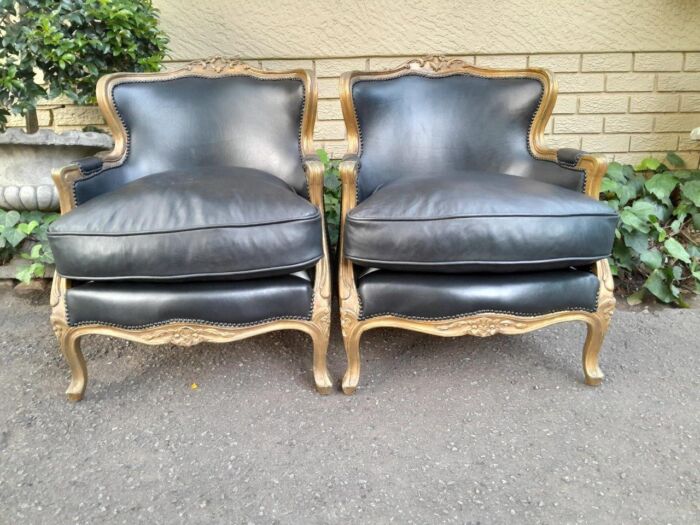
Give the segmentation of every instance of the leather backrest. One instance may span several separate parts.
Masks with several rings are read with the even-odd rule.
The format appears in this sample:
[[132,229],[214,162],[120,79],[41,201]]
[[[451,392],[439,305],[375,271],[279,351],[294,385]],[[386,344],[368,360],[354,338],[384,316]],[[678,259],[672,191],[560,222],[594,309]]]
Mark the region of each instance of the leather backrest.
[[359,78],[351,87],[360,136],[358,192],[361,201],[382,185],[398,177],[411,176],[438,176],[442,173],[473,169],[530,177],[575,189],[581,188],[582,178],[579,172],[562,175],[561,168],[554,163],[536,159],[529,153],[529,128],[543,96],[543,85],[536,78],[488,78],[467,74],[431,77],[411,73],[394,78],[365,80]]
[[304,82],[298,78],[260,79],[243,75],[222,76],[214,78],[193,75],[170,79],[128,80],[117,84],[111,89],[114,105],[127,133],[126,160],[109,175],[109,183],[102,176],[82,181],[80,190],[83,200],[143,176],[167,170],[219,166],[238,166],[266,171],[285,181],[299,193],[306,196],[306,178],[302,167],[300,138],[305,94]]

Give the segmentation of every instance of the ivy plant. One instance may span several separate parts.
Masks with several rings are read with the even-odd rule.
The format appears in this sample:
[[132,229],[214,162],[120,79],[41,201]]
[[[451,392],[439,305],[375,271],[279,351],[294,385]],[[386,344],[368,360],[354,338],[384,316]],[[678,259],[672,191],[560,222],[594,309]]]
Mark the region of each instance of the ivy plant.
[[674,153],[668,153],[664,162],[651,158],[646,158],[636,167],[613,162],[609,166],[601,188],[601,199],[606,201],[620,216],[615,238],[611,263],[612,273],[617,276],[619,287],[626,293],[630,304],[639,304],[648,293],[662,302],[686,307],[688,294],[700,293],[700,170],[685,169],[683,160]]
[[[118,71],[157,71],[166,53],[168,39],[158,26],[158,12],[153,6],[151,0],[0,0],[0,111],[0,131],[4,131],[9,114],[28,116],[35,112],[37,100],[65,95],[78,104],[95,103],[95,85],[101,75]],[[36,76],[40,72],[43,82]]]
[[54,262],[53,256],[48,244],[47,235],[49,225],[60,216],[56,213],[47,213],[38,211],[20,212],[14,210],[6,211],[0,209],[0,264],[4,264],[17,255],[29,263],[19,268],[15,276],[19,280],[26,283],[35,278],[43,277],[47,265]]
[[330,242],[332,248],[335,248],[338,242],[340,226],[340,199],[341,185],[339,173],[339,161],[330,159],[328,153],[323,149],[318,149],[316,153],[323,164],[325,169],[324,176],[324,203],[326,224]]

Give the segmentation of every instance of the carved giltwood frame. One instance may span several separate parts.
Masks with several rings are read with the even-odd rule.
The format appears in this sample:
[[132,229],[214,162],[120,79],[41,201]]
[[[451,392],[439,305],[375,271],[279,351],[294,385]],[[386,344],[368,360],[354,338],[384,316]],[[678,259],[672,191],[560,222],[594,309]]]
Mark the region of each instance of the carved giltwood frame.
[[[537,159],[557,161],[557,150],[544,146],[544,130],[555,104],[557,93],[557,83],[547,70],[536,68],[517,70],[501,70],[476,67],[457,59],[431,56],[412,60],[394,69],[373,72],[357,71],[344,73],[340,80],[340,95],[343,114],[347,129],[348,153],[340,163],[340,174],[342,183],[341,224],[339,266],[339,297],[342,333],[348,361],[347,369],[342,382],[343,392],[351,395],[358,385],[360,373],[359,345],[362,334],[371,329],[382,327],[400,328],[445,337],[468,335],[483,337],[499,334],[520,334],[561,322],[580,321],[587,325],[587,334],[583,351],[583,367],[586,385],[598,385],[604,377],[598,365],[598,355],[615,307],[612,276],[607,260],[597,262],[594,270],[600,282],[596,312],[576,311],[564,311],[538,316],[521,316],[496,313],[472,315],[442,320],[422,320],[386,315],[361,320],[360,302],[356,285],[353,263],[343,256],[343,237],[346,215],[356,206],[358,167],[361,143],[352,94],[353,83],[362,80],[377,80],[395,78],[407,75],[420,75],[428,77],[440,77],[457,74],[474,75],[492,78],[524,77],[536,79],[543,85],[542,99],[531,126],[528,139],[531,153]],[[576,165],[571,167],[585,172],[585,194],[598,200],[600,184],[606,169],[606,160],[600,156],[584,154],[578,157]]]
[[[80,348],[80,340],[84,335],[95,334],[116,337],[150,345],[168,344],[190,346],[204,342],[226,343],[277,330],[298,330],[309,334],[313,343],[313,372],[316,389],[322,394],[329,394],[332,384],[326,364],[330,327],[331,287],[328,247],[323,235],[323,258],[316,264],[313,292],[313,309],[309,320],[283,319],[243,326],[174,322],[143,328],[123,328],[99,324],[70,326],[67,319],[65,297],[72,281],[55,274],[50,299],[52,309],[50,319],[61,349],[71,369],[71,381],[66,393],[69,400],[77,401],[83,398],[87,380],[87,367]],[[319,209],[324,222],[323,183],[324,167],[313,151],[313,132],[317,108],[317,91],[316,80],[312,72],[303,69],[275,72],[255,68],[241,61],[215,57],[210,59],[193,62],[181,69],[155,73],[118,73],[102,77],[97,85],[97,98],[99,107],[114,138],[114,148],[103,157],[103,168],[118,166],[127,159],[127,133],[118,115],[111,95],[113,87],[119,83],[137,80],[142,82],[168,80],[194,75],[212,78],[231,76],[248,76],[260,79],[276,79],[291,78],[301,80],[306,88],[300,138],[301,151],[310,200]],[[53,179],[58,191],[62,215],[76,207],[73,187],[75,182],[83,176],[77,164],[54,171]]]

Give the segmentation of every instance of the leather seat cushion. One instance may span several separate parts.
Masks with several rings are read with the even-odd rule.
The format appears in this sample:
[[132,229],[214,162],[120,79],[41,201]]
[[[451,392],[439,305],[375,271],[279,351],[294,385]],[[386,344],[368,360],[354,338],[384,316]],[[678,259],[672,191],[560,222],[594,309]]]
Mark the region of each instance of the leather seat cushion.
[[311,313],[313,285],[304,271],[296,274],[258,279],[231,281],[171,282],[74,282],[74,286],[68,289],[66,299],[68,321],[71,326],[83,324],[105,324],[134,328],[175,321],[184,321],[235,325],[258,323],[280,318],[293,318],[308,319]]
[[490,312],[529,316],[542,315],[559,311],[580,310],[592,312],[596,310],[599,282],[595,275],[585,270],[568,269],[542,272],[526,272],[509,274],[479,273],[454,275],[431,273],[399,272],[387,270],[378,270],[369,272],[359,278],[358,291],[361,301],[363,319],[384,315],[424,319],[438,319]]
[[501,174],[471,171],[421,178],[400,178],[382,186],[348,213],[346,220],[344,252],[347,258],[360,265],[389,269],[436,272],[504,272],[553,269],[586,264],[607,257],[611,251],[618,216],[606,205],[575,191],[527,178]]
[[63,216],[53,223],[49,233],[57,270],[62,276],[82,280],[145,280],[238,279],[291,273],[312,266],[322,255],[322,228],[319,210],[276,176],[258,170],[238,167],[199,167],[192,169],[157,173],[133,181],[113,191],[94,198]]

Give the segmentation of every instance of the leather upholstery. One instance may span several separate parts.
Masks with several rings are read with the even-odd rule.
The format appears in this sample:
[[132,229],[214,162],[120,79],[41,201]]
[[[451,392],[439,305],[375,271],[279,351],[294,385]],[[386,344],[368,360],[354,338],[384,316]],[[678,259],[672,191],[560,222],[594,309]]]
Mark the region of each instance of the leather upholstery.
[[360,265],[391,269],[437,272],[501,272],[552,269],[583,265],[607,257],[611,251],[618,216],[607,205],[574,191],[529,178],[477,171],[432,174],[428,171],[423,178],[397,178],[383,186],[349,212],[346,218],[344,245],[345,257]]
[[278,318],[291,318],[310,319],[313,292],[312,285],[306,274],[237,281],[217,281],[174,283],[97,282],[83,283],[77,282],[67,291],[66,300],[68,319],[71,326],[97,323],[136,328],[176,320],[235,325],[257,323]]
[[587,154],[584,151],[573,148],[561,148],[557,150],[557,162],[562,165],[571,166],[575,166],[579,160],[582,155]]
[[163,172],[143,177],[92,199],[56,220],[50,228],[49,238],[58,271],[63,276],[81,280],[128,279],[157,280],[197,278],[218,278],[237,279],[289,273],[312,266],[322,255],[322,230],[320,213],[316,207],[298,195],[280,178],[258,170],[235,167],[201,167]]
[[87,176],[98,172],[102,169],[103,165],[103,159],[96,157],[88,157],[77,160],[73,162],[78,165],[83,176]]
[[444,77],[432,78],[412,74],[396,78],[381,80],[359,80],[354,83],[352,91],[361,138],[360,159],[358,179],[358,202],[363,200],[379,187],[399,177],[436,176],[455,170],[473,169],[522,176],[580,191],[585,185],[583,172],[552,161],[534,159],[529,150],[528,134],[532,119],[540,103],[543,87],[538,80],[530,78],[486,78],[460,74]]
[[367,272],[359,279],[358,290],[361,301],[363,319],[388,314],[403,317],[430,319],[455,317],[486,312],[503,313],[531,316],[566,310],[583,310],[591,312],[596,310],[599,281],[594,274],[581,270],[564,270],[510,274],[468,274],[456,275],[397,272],[385,270]]
[[75,195],[78,205],[143,176],[169,170],[208,166],[239,166],[264,170],[282,179],[302,195],[307,195],[305,175],[302,168],[299,141],[304,99],[304,86],[300,79],[261,80],[245,76],[232,76],[220,78],[207,78],[192,76],[172,80],[136,81],[118,84],[113,89],[114,102],[127,133],[128,140],[127,157],[121,166],[86,173],[86,177],[75,182]]

